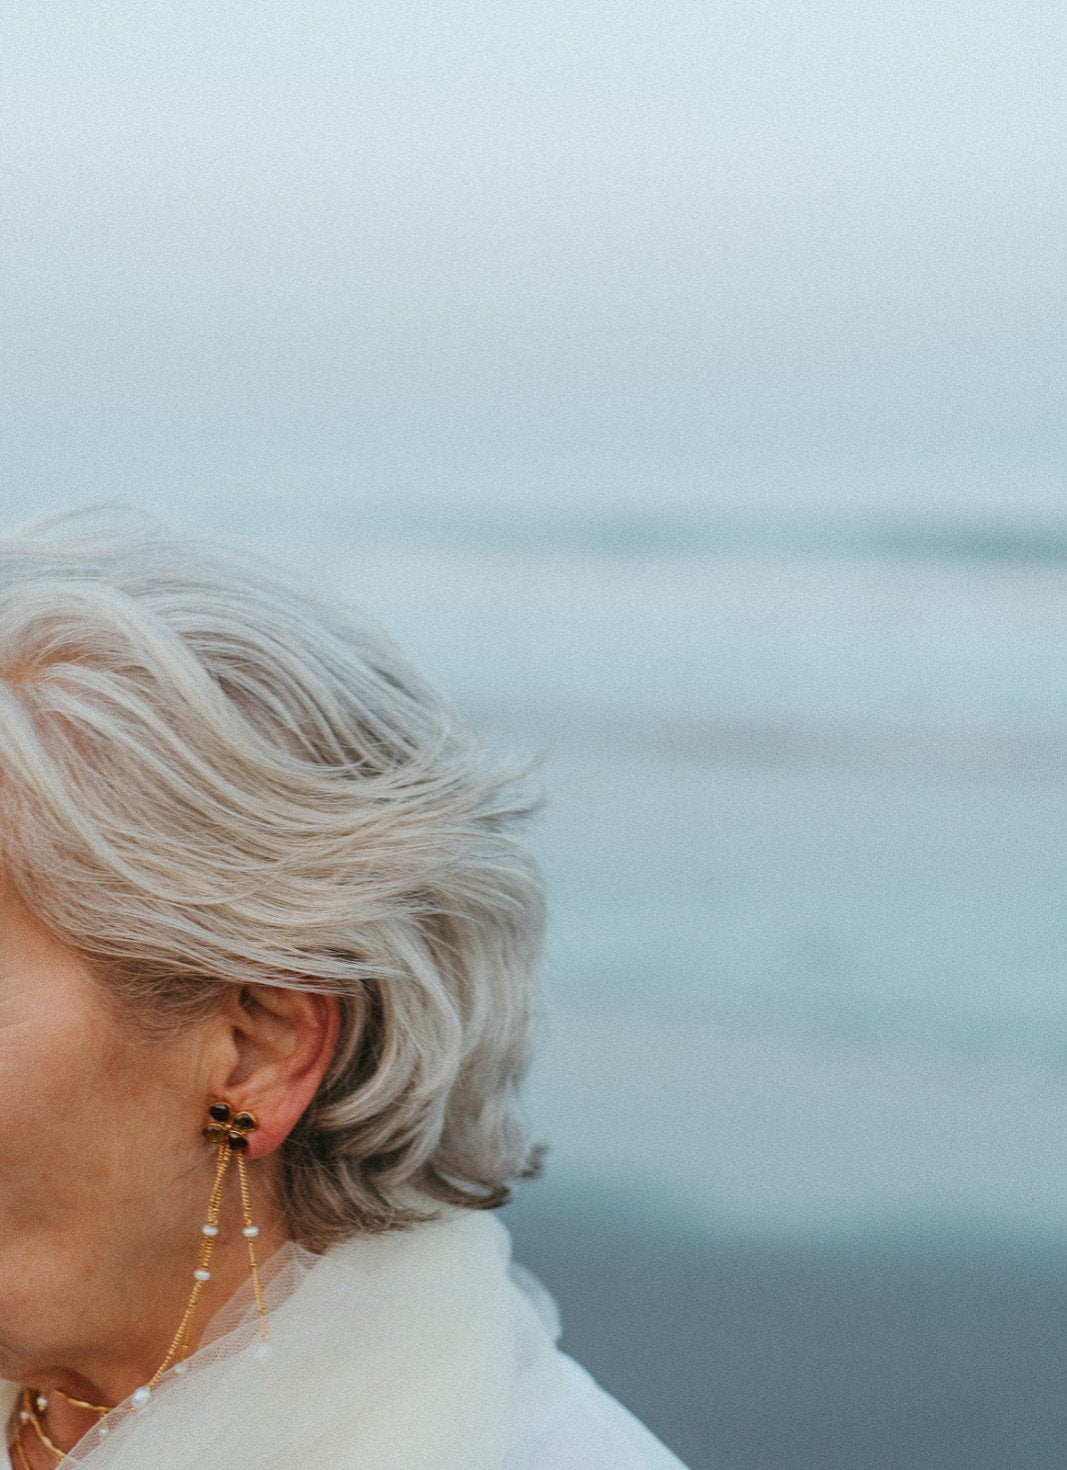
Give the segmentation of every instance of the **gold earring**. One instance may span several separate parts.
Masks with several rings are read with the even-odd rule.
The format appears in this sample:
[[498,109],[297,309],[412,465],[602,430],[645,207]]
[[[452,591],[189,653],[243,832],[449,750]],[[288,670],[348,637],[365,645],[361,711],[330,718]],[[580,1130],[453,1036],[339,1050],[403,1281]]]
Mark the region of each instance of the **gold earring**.
[[[223,1177],[230,1156],[235,1156],[237,1165],[243,1224],[242,1232],[248,1252],[251,1277],[260,1322],[261,1340],[256,1355],[264,1359],[270,1354],[268,1317],[259,1279],[255,1245],[260,1230],[252,1221],[249,1188],[244,1156],[248,1148],[248,1135],[258,1127],[258,1121],[253,1113],[244,1109],[233,1114],[229,1104],[223,1101],[214,1103],[208,1109],[209,1121],[203,1132],[205,1138],[219,1146],[217,1180]],[[209,1221],[201,1230],[209,1241],[214,1238],[208,1234],[208,1225],[217,1224],[209,1214]]]
[[256,1351],[259,1358],[270,1356],[268,1316],[260,1285],[255,1245],[260,1230],[252,1221],[248,1178],[243,1155],[248,1149],[248,1136],[259,1125],[255,1115],[245,1110],[234,1113],[227,1101],[216,1101],[208,1107],[208,1120],[202,1130],[203,1138],[217,1146],[216,1170],[205,1222],[201,1227],[201,1239],[192,1290],[180,1323],[162,1362],[148,1382],[134,1391],[130,1401],[135,1408],[143,1408],[148,1402],[152,1391],[180,1353],[179,1361],[173,1365],[177,1373],[185,1372],[191,1347],[187,1336],[204,1284],[211,1279],[211,1262],[215,1241],[219,1234],[219,1213],[224,1182],[230,1159],[236,1157],[243,1224],[242,1232],[248,1252],[253,1288],[260,1325],[261,1340]]

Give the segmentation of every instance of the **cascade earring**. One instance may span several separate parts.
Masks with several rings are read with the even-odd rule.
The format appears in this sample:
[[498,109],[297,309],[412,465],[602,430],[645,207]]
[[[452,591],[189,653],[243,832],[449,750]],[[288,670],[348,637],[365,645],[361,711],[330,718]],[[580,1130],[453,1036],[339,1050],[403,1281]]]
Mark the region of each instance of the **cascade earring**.
[[[219,1145],[219,1179],[223,1176],[230,1156],[236,1157],[243,1225],[242,1235],[246,1242],[253,1290],[260,1322],[261,1340],[256,1355],[264,1359],[270,1354],[268,1317],[259,1279],[255,1242],[259,1235],[259,1229],[252,1221],[249,1186],[244,1154],[248,1148],[248,1135],[259,1125],[255,1115],[248,1111],[240,1111],[234,1115],[228,1103],[218,1101],[208,1108],[210,1122],[203,1130],[204,1138]],[[209,1239],[207,1225],[201,1231]],[[216,1223],[209,1216],[208,1224]]]
[[202,1130],[203,1138],[217,1146],[215,1176],[205,1222],[201,1227],[201,1239],[192,1290],[181,1321],[162,1362],[148,1382],[134,1391],[130,1401],[135,1408],[143,1408],[148,1402],[152,1391],[173,1363],[175,1372],[184,1373],[191,1348],[188,1334],[204,1284],[211,1279],[211,1262],[215,1241],[219,1234],[219,1212],[225,1178],[231,1158],[236,1158],[243,1225],[242,1234],[247,1245],[253,1289],[260,1325],[261,1340],[257,1347],[257,1356],[265,1358],[270,1354],[268,1317],[259,1279],[255,1245],[260,1230],[252,1221],[249,1187],[244,1155],[248,1148],[248,1136],[258,1125],[255,1115],[245,1109],[235,1113],[227,1101],[215,1101],[208,1108],[208,1119]]

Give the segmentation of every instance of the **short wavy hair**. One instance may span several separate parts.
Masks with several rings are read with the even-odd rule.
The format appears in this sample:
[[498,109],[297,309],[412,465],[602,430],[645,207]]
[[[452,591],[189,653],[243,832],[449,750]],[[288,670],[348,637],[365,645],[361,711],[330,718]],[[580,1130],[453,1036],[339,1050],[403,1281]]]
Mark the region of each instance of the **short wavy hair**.
[[0,852],[6,873],[41,922],[82,956],[108,996],[147,1028],[165,1030],[211,1010],[231,987],[252,983],[337,993],[343,1029],[336,1055],[313,1102],[282,1149],[285,1203],[293,1236],[314,1250],[363,1230],[388,1230],[425,1218],[410,1193],[476,1209],[507,1203],[512,1181],[538,1172],[540,1148],[530,1146],[519,1087],[530,1061],[544,915],[543,885],[536,865],[512,829],[541,802],[527,781],[537,762],[502,769],[453,710],[410,666],[393,641],[364,615],[311,595],[246,554],[176,537],[136,517],[74,512],[0,539]]

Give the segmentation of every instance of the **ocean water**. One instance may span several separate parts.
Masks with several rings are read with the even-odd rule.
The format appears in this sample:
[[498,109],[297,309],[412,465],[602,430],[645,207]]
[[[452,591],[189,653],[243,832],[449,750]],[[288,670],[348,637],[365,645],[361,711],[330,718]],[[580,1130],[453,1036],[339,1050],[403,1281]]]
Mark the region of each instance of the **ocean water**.
[[503,751],[541,755],[546,806],[529,834],[549,878],[552,912],[546,967],[548,1011],[542,1054],[531,1081],[531,1108],[562,1174],[670,1202],[683,1219],[777,1237],[836,1237],[893,1222],[1028,1240],[1066,1231],[1062,1087],[1067,1056],[1065,781],[1067,774],[1067,567],[1059,540],[937,528],[932,535],[803,537],[789,550],[782,526],[719,549],[707,529],[695,551],[634,538],[623,549],[584,530],[578,545],[550,525],[508,549],[493,522],[477,537],[463,519],[448,535],[416,528],[406,541],[390,526],[357,542],[286,539],[288,560],[368,605]]

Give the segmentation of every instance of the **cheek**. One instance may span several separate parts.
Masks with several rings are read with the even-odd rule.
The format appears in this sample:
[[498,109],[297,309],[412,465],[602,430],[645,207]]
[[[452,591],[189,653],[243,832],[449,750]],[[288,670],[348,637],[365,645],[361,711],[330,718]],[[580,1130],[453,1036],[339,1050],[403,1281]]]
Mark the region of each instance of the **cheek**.
[[100,1341],[114,1326],[121,1306],[123,1330],[129,1330],[129,1300],[144,1303],[157,1291],[170,1240],[180,1241],[187,1258],[189,1237],[195,1238],[206,1192],[198,1183],[203,1145],[197,1135],[201,1092],[198,1062],[204,1037],[194,1028],[177,1040],[151,1043],[107,1003],[83,962],[42,928],[0,884],[0,1362],[78,1341]]
[[148,1292],[173,1235],[177,1250],[186,1252],[197,1234],[209,1188],[198,1118],[186,1118],[190,1105],[166,1087],[164,1067],[155,1067],[132,1048],[128,1054],[105,1037],[91,1038],[82,1028],[50,1033],[47,1049],[29,1035],[0,1030],[0,1309],[0,1375],[53,1344],[69,1343],[81,1324],[95,1324],[92,1335],[105,1331],[111,1305],[138,1283]]
[[98,1251],[110,1231],[104,1206],[116,1168],[100,1093],[102,1077],[86,1056],[81,1036],[53,1028],[44,1047],[41,1029],[13,1028],[0,1030],[0,1280],[0,1345],[32,1342],[41,1334],[46,1341],[62,1312],[62,1296],[77,1300],[104,1266],[107,1251]]
[[100,1252],[114,1234],[122,1234],[129,1249],[139,1231],[156,1228],[154,1201],[161,1217],[173,1203],[168,1197],[179,1162],[176,1156],[176,1112],[151,1065],[131,1049],[128,1054],[107,1038],[74,1026],[48,1032],[47,1047],[26,1033],[0,1034],[0,1260],[17,1248],[24,1261],[56,1251]]
[[7,1222],[40,1228],[72,1189],[79,1190],[90,1185],[98,1169],[94,1099],[96,1079],[76,1035],[54,1030],[48,1033],[48,1046],[40,1045],[42,1037],[23,1027],[0,1033],[0,1167],[5,1186],[0,1206]]

